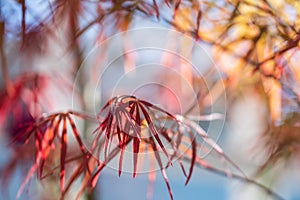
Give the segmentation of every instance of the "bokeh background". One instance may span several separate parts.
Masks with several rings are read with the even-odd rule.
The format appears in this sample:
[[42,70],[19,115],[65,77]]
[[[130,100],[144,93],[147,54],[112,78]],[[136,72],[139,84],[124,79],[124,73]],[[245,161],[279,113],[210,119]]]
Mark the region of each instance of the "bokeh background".
[[[254,0],[233,1],[228,0],[212,1],[208,0],[192,1],[134,1],[38,0],[1,0],[0,25],[1,88],[0,111],[1,132],[0,137],[0,173],[2,187],[0,199],[14,199],[24,178],[35,159],[31,148],[24,147],[22,143],[10,144],[11,139],[23,129],[18,124],[26,124],[46,113],[74,110],[94,114],[112,97],[123,94],[131,94],[155,104],[171,113],[197,117],[214,113],[222,114],[223,118],[199,123],[232,161],[238,165],[247,176],[261,183],[287,199],[300,199],[300,193],[297,187],[299,180],[299,118],[300,92],[299,47],[300,3],[296,1]],[[185,178],[182,174],[178,165],[174,164],[167,172],[175,199],[274,199],[254,184],[249,184],[196,167],[190,182],[185,186]],[[130,160],[124,166],[124,173],[119,178],[117,165],[113,162],[102,172],[97,186],[91,195],[83,195],[81,199],[169,199],[168,190],[160,173],[156,175],[152,191],[147,171],[132,179]],[[29,187],[25,189],[20,199],[51,199],[59,198],[59,183],[55,174],[38,182],[34,175]],[[97,125],[78,120],[77,125],[86,146],[90,146],[91,140],[90,136]],[[66,198],[74,200],[77,190],[76,183]],[[213,157],[211,163],[222,168],[222,162]]]

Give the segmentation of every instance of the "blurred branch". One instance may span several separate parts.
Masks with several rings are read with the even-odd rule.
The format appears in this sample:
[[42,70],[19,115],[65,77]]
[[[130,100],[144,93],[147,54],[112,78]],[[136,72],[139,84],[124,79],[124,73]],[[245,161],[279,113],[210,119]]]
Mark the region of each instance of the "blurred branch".
[[[284,200],[286,199],[275,192],[264,185],[254,180],[247,178],[247,177],[231,173],[231,178],[233,178],[247,183],[252,184],[258,187],[264,191],[269,195],[273,197],[278,200]],[[204,169],[209,171],[215,174],[222,175],[220,176],[228,177],[228,173],[219,169],[210,167],[205,167]],[[202,166],[199,162],[195,162],[197,163],[195,164],[201,168],[203,168],[203,164]],[[189,161],[190,158],[185,157],[182,159]]]
[[257,68],[258,68],[263,64],[267,62],[276,58],[276,56],[282,55],[283,54],[289,50],[293,49],[293,48],[297,47],[300,40],[300,34],[296,34],[298,35],[293,39],[290,41],[288,41],[287,45],[284,46],[281,50],[277,51],[274,52],[273,55],[267,58],[259,63],[258,64]]
[[[5,83],[5,85],[7,92],[10,97],[13,96],[14,92],[14,89],[12,85],[11,80],[10,80],[8,71],[7,66],[7,62],[5,53],[4,49],[5,35],[5,23],[4,21],[0,21],[0,48],[1,66],[3,79]],[[1,16],[1,12],[0,14]]]
[[26,35],[26,4],[25,0],[20,0],[20,1],[22,8],[22,42],[24,46],[24,43]]

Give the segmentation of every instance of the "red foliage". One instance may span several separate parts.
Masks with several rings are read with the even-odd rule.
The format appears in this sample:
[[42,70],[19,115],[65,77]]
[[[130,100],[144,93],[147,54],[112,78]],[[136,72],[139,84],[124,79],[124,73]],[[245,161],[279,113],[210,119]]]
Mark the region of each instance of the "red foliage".
[[[146,152],[150,153],[154,153],[154,157],[158,165],[167,186],[171,199],[173,199],[171,188],[165,170],[176,161],[178,161],[182,169],[183,174],[187,177],[186,184],[188,183],[192,175],[193,170],[196,163],[205,168],[209,168],[214,169],[214,167],[198,155],[198,151],[205,151],[205,153],[216,152],[222,162],[226,162],[238,169],[224,154],[220,147],[208,137],[204,130],[196,123],[179,115],[173,115],[166,111],[146,101],[138,99],[133,96],[125,96],[127,95],[111,98],[98,114],[99,126],[95,131],[97,134],[93,143],[93,152],[100,158],[102,152],[104,159],[98,167],[91,180],[91,186],[94,187],[98,179],[101,172],[106,165],[119,154],[119,175],[121,175],[125,149],[132,143],[133,178],[137,173],[137,164],[139,155]],[[187,160],[190,166],[187,174],[182,161]],[[200,136],[203,142],[198,144],[196,137]],[[167,158],[167,163],[163,163],[163,159],[161,153]],[[167,150],[166,146],[169,146],[169,150]]]

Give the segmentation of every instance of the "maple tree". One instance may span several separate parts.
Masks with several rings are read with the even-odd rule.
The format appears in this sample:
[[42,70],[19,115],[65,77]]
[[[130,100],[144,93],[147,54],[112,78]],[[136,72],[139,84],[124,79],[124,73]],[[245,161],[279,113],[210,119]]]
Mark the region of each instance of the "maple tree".
[[[175,198],[172,194],[166,171],[172,164],[180,164],[187,185],[192,176],[194,167],[201,167],[212,172],[241,180],[253,184],[275,198],[282,199],[282,197],[267,187],[247,177],[240,169],[209,136],[198,121],[212,121],[226,116],[216,113],[205,114],[195,112],[196,106],[201,110],[210,109],[219,97],[226,94],[228,114],[231,107],[240,96],[255,95],[260,96],[268,114],[265,121],[266,129],[261,134],[261,141],[267,153],[267,158],[256,171],[258,175],[282,160],[289,163],[299,156],[299,86],[300,78],[298,61],[299,51],[300,2],[291,0],[282,1],[268,0],[242,0],[158,1],[126,1],[55,0],[51,1],[12,0],[1,3],[0,25],[1,89],[0,110],[1,138],[9,143],[8,147],[12,152],[8,162],[1,169],[1,180],[4,185],[8,184],[13,173],[20,166],[29,167],[16,197],[22,196],[31,179],[48,182],[53,181],[59,185],[60,193],[57,198],[65,199],[72,187],[79,187],[76,197],[81,198],[84,193],[89,194],[97,184],[101,172],[113,159],[118,159],[118,175],[122,173],[124,152],[130,152],[133,165],[133,178],[138,175],[144,152],[149,155],[149,162],[155,161],[157,166],[150,166],[149,172],[158,168],[165,181],[171,199]],[[215,80],[214,76],[220,72],[211,68],[205,75],[201,76],[192,72],[180,60],[182,76],[188,79],[193,86],[196,98],[191,107],[182,113],[174,113],[148,100],[127,94],[106,99],[107,103],[98,104],[96,114],[91,114],[88,85],[90,79],[96,82],[94,75],[81,70],[83,63],[87,62],[89,51],[93,46],[109,39],[112,34],[129,31],[138,20],[148,20],[181,33],[194,41],[188,48],[198,43],[209,45],[213,60],[220,68],[222,75]],[[125,73],[136,62],[135,57],[128,53],[124,53],[123,66]],[[96,62],[104,62],[108,48],[102,45]],[[207,154],[222,164],[218,166],[200,156],[200,152]],[[63,110],[57,106],[64,97],[67,100]],[[124,52],[131,43],[125,39]],[[210,99],[212,93],[216,95],[216,99]],[[169,63],[169,57],[162,61]],[[72,106],[70,100],[68,96],[72,96]],[[169,104],[176,104],[171,99]]]

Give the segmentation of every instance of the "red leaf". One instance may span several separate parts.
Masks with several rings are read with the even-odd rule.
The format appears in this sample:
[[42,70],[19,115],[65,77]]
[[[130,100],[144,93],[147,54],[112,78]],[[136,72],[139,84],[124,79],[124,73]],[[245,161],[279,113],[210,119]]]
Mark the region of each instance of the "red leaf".
[[136,112],[136,119],[137,123],[138,127],[137,125],[138,132],[137,133],[138,137],[139,138],[135,137],[133,143],[133,148],[134,152],[133,157],[134,168],[133,177],[136,177],[137,165],[139,149],[140,144],[141,132],[141,121],[140,117],[139,108],[137,104],[135,104]]
[[192,175],[193,169],[195,164],[197,153],[197,145],[196,140],[192,132],[190,131],[188,131],[192,144],[192,155],[190,167],[189,173],[187,177],[187,179],[185,183],[185,185],[187,185]]
[[133,177],[136,177],[137,165],[138,155],[139,151],[140,141],[138,138],[134,137],[133,144],[133,149],[134,153],[133,156],[134,168]]
[[159,145],[165,154],[168,159],[169,159],[169,156],[163,144],[158,135],[158,133],[152,122],[150,115],[148,114],[146,110],[142,104],[139,104],[145,118],[150,129]]
[[61,148],[60,165],[61,169],[60,170],[60,187],[62,193],[64,190],[65,172],[65,164],[67,149],[67,130],[66,117],[64,116],[62,136],[61,137]]
[[37,165],[35,163],[30,169],[21,185],[17,193],[16,199],[19,199],[25,187],[29,181],[30,179],[33,175],[37,169]]
[[78,143],[83,154],[86,155],[87,151],[79,135],[78,131],[74,122],[70,116],[68,114],[67,117],[71,126],[73,133]]
[[148,107],[150,107],[159,111],[166,114],[170,117],[175,120],[177,120],[176,116],[175,116],[164,110],[160,108],[159,107],[152,104],[143,100],[140,100],[138,101]]
[[103,106],[103,108],[98,112],[97,116],[100,116],[106,108],[112,104],[112,102],[118,97],[115,97],[111,99]]
[[150,143],[154,152],[155,156],[161,171],[163,177],[168,189],[171,200],[173,200],[173,197],[170,185],[168,181],[168,179],[164,168],[163,167],[161,159],[159,154],[157,150],[157,148],[155,142],[153,138],[153,136],[151,136],[150,139]]
[[121,146],[121,150],[119,160],[119,168],[118,175],[120,176],[122,172],[122,168],[123,158],[126,146],[126,142],[128,138],[129,135],[127,134],[123,134],[123,137]]

